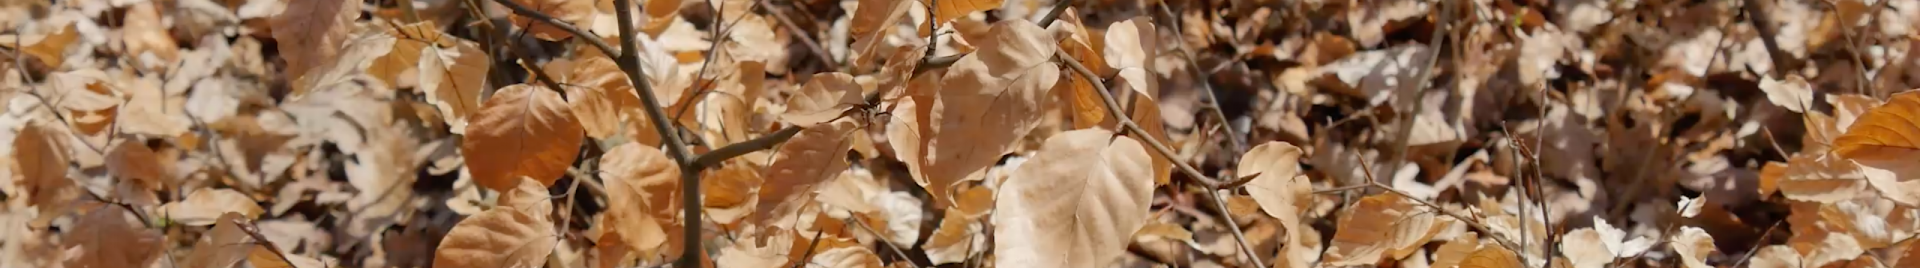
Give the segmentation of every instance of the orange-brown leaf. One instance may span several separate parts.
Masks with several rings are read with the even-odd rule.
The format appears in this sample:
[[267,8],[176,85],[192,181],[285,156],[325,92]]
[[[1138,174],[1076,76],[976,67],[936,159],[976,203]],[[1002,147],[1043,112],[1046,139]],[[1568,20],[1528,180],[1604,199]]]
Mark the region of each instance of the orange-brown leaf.
[[503,88],[493,95],[474,116],[461,146],[475,183],[487,188],[502,191],[512,189],[521,177],[529,177],[549,186],[561,177],[576,158],[578,149],[584,138],[582,128],[558,93],[545,88],[522,84]]
[[446,235],[434,251],[434,268],[543,267],[548,256],[553,250],[559,237],[545,215],[530,215],[518,209],[499,207],[459,221]]

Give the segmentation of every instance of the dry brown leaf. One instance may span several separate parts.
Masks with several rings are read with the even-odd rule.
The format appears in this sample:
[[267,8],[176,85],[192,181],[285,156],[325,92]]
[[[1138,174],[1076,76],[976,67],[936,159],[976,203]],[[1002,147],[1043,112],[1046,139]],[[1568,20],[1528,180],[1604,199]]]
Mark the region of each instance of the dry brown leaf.
[[1516,268],[1525,267],[1517,255],[1504,247],[1498,246],[1484,246],[1474,252],[1459,262],[1459,268]]
[[1060,133],[1048,139],[1033,158],[1021,166],[1002,187],[995,204],[999,212],[993,217],[995,263],[1001,267],[1035,266],[1040,267],[1089,267],[1106,266],[1122,255],[1132,234],[1145,225],[1153,187],[1149,165],[1151,160],[1144,148],[1131,138],[1115,137],[1113,132],[1101,129],[1086,129]]
[[1680,232],[1669,238],[1670,244],[1674,251],[1679,254],[1686,268],[1713,268],[1704,262],[1715,250],[1713,239],[1705,230],[1696,227],[1686,226],[1681,229]]
[[860,0],[856,12],[850,15],[849,36],[857,40],[850,45],[851,49],[848,61],[858,66],[868,66],[870,59],[879,53],[878,49],[884,44],[884,40],[901,18],[906,17],[909,9],[914,6],[911,1],[885,0]]
[[461,147],[476,184],[499,191],[511,190],[521,177],[530,177],[550,187],[574,161],[584,138],[582,128],[559,93],[543,87],[520,84],[503,88],[493,95],[473,117]]
[[128,183],[141,184],[148,189],[157,189],[162,186],[170,173],[167,166],[160,162],[159,155],[142,142],[123,142],[111,149],[106,156],[106,164],[109,172],[115,177]]
[[292,1],[287,3],[285,9],[298,12],[283,12],[270,19],[272,33],[287,64],[286,75],[292,80],[296,80],[305,75],[308,69],[333,60],[340,51],[340,47],[349,37],[353,22],[359,18],[362,3],[355,1]]
[[[615,63],[607,57],[592,57],[584,60],[570,62],[566,64],[548,63],[548,70],[554,70],[563,67],[566,71],[554,75],[562,77],[555,79],[566,86],[567,103],[589,137],[596,139],[606,139],[620,132],[623,119],[629,116],[645,116],[639,113],[642,106],[636,91]],[[645,133],[626,133],[630,135],[645,134],[658,135],[649,128],[634,128],[645,129]]]
[[[1430,267],[1453,267],[1459,264],[1478,250],[1482,246],[1478,238],[1478,233],[1469,232],[1461,234],[1461,236],[1450,240],[1436,249],[1433,253],[1433,260],[1430,264]],[[1572,239],[1571,233],[1565,238]]]
[[[557,20],[577,26],[584,25],[593,25],[596,9],[595,5],[596,1],[570,0],[513,0],[514,2],[539,12]],[[572,33],[533,18],[524,16],[516,12],[509,17],[515,26],[541,39],[552,41],[558,41],[572,37]]]
[[289,254],[282,255],[278,254],[264,246],[254,246],[249,252],[247,256],[248,263],[257,268],[299,268],[328,267],[328,265],[319,260],[304,256]]
[[162,235],[138,227],[126,211],[118,207],[107,206],[95,209],[76,220],[69,235],[63,239],[63,247],[70,249],[66,265],[70,267],[147,267],[161,256]]
[[982,233],[984,229],[976,217],[969,217],[956,210],[948,209],[938,228],[928,239],[927,243],[922,246],[934,265],[939,265],[962,262],[978,254],[984,253],[988,248],[986,237]]
[[1756,254],[1747,261],[1755,268],[1798,268],[1803,267],[1800,254],[1791,247],[1787,245],[1773,245],[1758,249]]
[[796,94],[789,97],[786,102],[786,112],[780,115],[781,119],[791,124],[806,127],[814,126],[840,117],[856,105],[864,104],[861,85],[854,81],[854,77],[845,73],[834,72],[814,75],[812,79],[801,89]]
[[202,189],[189,194],[185,200],[164,205],[161,210],[168,219],[192,226],[204,226],[214,224],[217,219],[223,219],[226,214],[235,214],[243,216],[249,220],[259,217],[264,211],[255,201],[243,193],[229,189]]
[[763,220],[772,216],[769,212],[794,200],[810,200],[816,185],[838,176],[849,167],[850,163],[845,159],[852,144],[850,137],[858,127],[856,123],[848,120],[839,120],[805,129],[780,146],[775,153],[773,162],[768,166],[768,179],[759,194],[758,218]]
[[1857,162],[1863,169],[1871,186],[1887,198],[1909,205],[1920,205],[1920,181],[1910,180],[1914,174],[1920,174],[1919,166],[1911,165],[1909,160],[1920,157],[1920,120],[1920,92],[1907,92],[1894,95],[1886,103],[1863,114],[1847,130],[1843,135],[1835,139],[1833,147],[1834,154]]
[[735,161],[711,171],[703,172],[701,181],[704,194],[702,203],[708,216],[718,223],[725,224],[732,224],[755,211],[761,187],[765,180],[759,172],[752,164],[741,161]]
[[667,239],[666,225],[673,224],[679,210],[677,204],[680,170],[671,158],[659,149],[635,143],[627,143],[609,150],[600,160],[602,180],[606,181],[607,193],[610,206],[601,222],[608,232],[616,233],[625,245],[644,255],[654,254]]
[[1781,178],[1776,181],[1779,192],[1790,199],[1804,201],[1831,203],[1856,198],[1868,191],[1869,184],[1865,176],[1854,162],[1834,157],[1820,155],[1800,154],[1789,158]]
[[38,41],[31,44],[20,50],[29,55],[33,56],[49,66],[60,67],[65,61],[65,50],[72,46],[73,42],[79,39],[80,35],[79,31],[75,28],[75,24],[68,24],[58,32],[42,35]]
[[1411,253],[1413,248],[1422,245],[1438,231],[1450,223],[1441,219],[1414,202],[1396,194],[1387,193],[1365,197],[1348,209],[1348,214],[1339,218],[1337,230],[1326,254],[1327,261],[1334,265],[1371,265],[1383,259],[1400,259]]
[[515,208],[533,216],[545,217],[552,213],[553,207],[552,202],[553,198],[549,193],[546,186],[535,180],[523,178],[519,182],[516,187],[503,193],[498,200],[500,206]]
[[942,80],[935,101],[920,104],[932,114],[923,118],[931,121],[918,121],[924,144],[920,152],[916,181],[933,194],[936,207],[944,207],[950,203],[948,188],[955,182],[977,178],[1006,152],[1012,149],[1016,141],[1034,129],[1040,121],[1047,92],[1059,78],[1059,70],[1048,62],[1056,47],[1044,30],[1025,20],[1009,20],[994,24],[989,38],[977,42],[979,50],[962,58],[950,68]]
[[192,250],[183,261],[186,267],[229,267],[247,257],[257,243],[239,225],[251,221],[239,213],[228,212],[220,215],[214,228],[194,245]]
[[[491,66],[489,56],[474,42],[443,34],[431,20],[418,23],[398,26],[388,32],[397,38],[392,51],[378,59],[368,72],[396,87],[411,85],[423,92],[428,102],[435,106],[455,134],[464,134],[470,116],[481,108],[481,91],[485,89],[486,76]],[[379,70],[385,63],[388,70]]]
[[[921,0],[922,4],[933,6],[935,14],[933,23],[936,25],[943,24],[965,15],[979,11],[983,11],[1000,7],[1004,0],[949,0],[937,1]],[[937,4],[930,4],[927,2],[936,2]]]
[[548,257],[553,251],[559,238],[553,227],[553,223],[544,215],[534,216],[514,208],[498,207],[460,221],[445,236],[434,251],[433,263],[435,268],[491,268],[495,267],[524,268],[544,267]]
[[11,159],[19,176],[13,183],[23,187],[27,196],[28,204],[45,208],[53,206],[76,197],[78,193],[74,187],[74,181],[66,177],[71,156],[66,138],[49,123],[27,123],[17,132],[11,142],[12,152]]

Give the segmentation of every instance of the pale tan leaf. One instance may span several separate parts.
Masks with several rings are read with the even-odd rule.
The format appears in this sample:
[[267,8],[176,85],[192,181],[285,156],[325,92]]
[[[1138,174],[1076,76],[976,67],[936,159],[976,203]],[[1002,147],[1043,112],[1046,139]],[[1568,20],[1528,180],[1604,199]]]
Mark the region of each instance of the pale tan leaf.
[[195,244],[192,250],[183,261],[186,267],[229,267],[247,257],[257,243],[238,225],[250,222],[248,218],[240,213],[228,212],[221,215],[214,228]]
[[117,207],[108,206],[95,209],[76,220],[69,235],[62,238],[63,246],[70,249],[67,258],[67,267],[147,267],[161,256],[162,235],[141,228],[125,210]]
[[1582,228],[1565,234],[1561,241],[1559,247],[1562,253],[1574,268],[1602,268],[1614,260],[1614,254],[1605,247],[1596,247],[1592,245],[1600,245],[1605,243],[1600,233],[1592,228]]
[[1764,92],[1771,103],[1777,106],[1796,112],[1803,112],[1813,107],[1814,96],[1812,86],[1802,77],[1797,74],[1789,74],[1785,79],[1777,80],[1770,77],[1763,77],[1759,84],[1759,88]]
[[600,160],[602,178],[606,183],[609,206],[602,223],[609,232],[616,233],[623,243],[644,255],[648,255],[654,252],[667,241],[666,225],[673,224],[679,209],[677,202],[681,171],[672,159],[659,149],[635,143],[627,143],[609,150]]
[[850,137],[857,128],[857,124],[848,120],[839,120],[805,129],[783,144],[777,149],[772,163],[768,166],[767,173],[768,180],[759,193],[758,216],[762,219],[772,216],[770,212],[790,200],[808,200],[815,189],[815,185],[838,176],[850,166],[846,158],[852,143]]
[[930,4],[934,6],[935,17],[934,24],[944,24],[957,18],[978,11],[983,11],[1000,7],[1004,0],[950,0],[934,1],[922,0],[923,5],[929,2],[936,2],[938,5]]
[[1295,176],[1300,174],[1299,160],[1303,152],[1296,146],[1283,142],[1269,142],[1252,148],[1241,156],[1237,171],[1242,176],[1257,176],[1246,185],[1250,195],[1268,215],[1281,219],[1281,224],[1287,228],[1296,228],[1299,221],[1299,214],[1311,200],[1312,185],[1304,178]]
[[225,217],[224,215],[231,213],[243,216],[249,220],[260,216],[265,211],[253,199],[242,193],[229,189],[202,189],[189,194],[185,200],[164,205],[161,210],[168,219],[192,226],[203,226],[215,224],[216,220]]
[[1825,203],[1832,203],[1855,198],[1868,191],[1869,184],[1865,176],[1854,162],[1838,158],[1814,154],[1799,154],[1789,158],[1782,178],[1776,181],[1779,191],[1789,199]]
[[393,34],[398,37],[394,50],[387,57],[398,55],[407,56],[402,51],[417,51],[413,57],[412,71],[417,88],[425,93],[427,102],[434,105],[454,133],[463,134],[472,115],[481,108],[481,93],[485,88],[486,76],[491,66],[489,56],[473,42],[442,34],[431,21],[400,26]]
[[434,251],[434,268],[491,268],[495,267],[518,268],[529,268],[544,267],[548,256],[556,246],[559,236],[545,215],[530,215],[517,209],[500,207],[477,214],[461,221],[450,229]]
[[1681,229],[1680,232],[1669,238],[1670,244],[1674,251],[1679,254],[1685,267],[1690,268],[1713,268],[1704,262],[1715,250],[1713,239],[1705,230],[1696,227],[1686,226]]
[[411,205],[415,194],[412,187],[417,178],[417,168],[420,163],[413,155],[419,146],[410,128],[402,124],[391,124],[382,126],[365,126],[365,147],[354,155],[357,161],[347,163],[345,168],[349,185],[360,192],[347,200],[347,208],[362,214],[351,219],[347,226],[348,233],[357,237],[371,234],[391,224],[404,220],[407,213],[414,209]]
[[1888,198],[1910,206],[1920,205],[1920,181],[1912,180],[1914,174],[1920,174],[1920,170],[1909,161],[1920,156],[1920,92],[1905,92],[1894,95],[1884,104],[1867,112],[1856,120],[1843,135],[1835,139],[1832,149],[1834,154],[1855,161],[1864,168],[1871,186]]
[[[539,12],[560,21],[579,27],[587,25],[593,25],[596,10],[594,1],[572,0],[513,0],[514,2]],[[541,39],[552,41],[558,41],[572,37],[571,33],[549,24],[530,17],[523,16],[516,12],[508,17],[515,26]]]
[[546,186],[535,180],[524,178],[519,180],[516,187],[501,194],[498,200],[499,206],[515,208],[532,216],[545,217],[553,211],[552,197],[547,190]]
[[1800,254],[1791,247],[1787,245],[1774,245],[1761,248],[1747,261],[1755,268],[1799,268],[1803,267]]
[[922,245],[933,264],[938,265],[953,263],[959,263],[984,252],[988,249],[987,240],[983,233],[984,229],[975,217],[969,217],[958,211],[950,209],[945,212],[945,216],[936,230],[928,239],[927,243]]
[[859,84],[854,81],[854,77],[845,73],[834,72],[832,73],[816,74],[800,91],[788,98],[786,102],[786,113],[779,115],[781,119],[791,124],[802,126],[812,126],[838,118],[856,105],[863,104],[862,95],[863,90]]
[[1009,20],[993,24],[989,38],[977,42],[979,50],[962,58],[950,68],[940,82],[942,90],[937,91],[936,103],[923,103],[931,113],[922,123],[931,126],[931,130],[922,130],[924,143],[915,180],[933,194],[936,206],[944,207],[951,201],[946,190],[955,182],[976,178],[1014,146],[1017,140],[1033,130],[1040,121],[1047,92],[1059,78],[1059,70],[1048,62],[1056,47],[1044,30],[1025,20]]
[[1121,82],[1114,85],[1125,85],[1149,97],[1158,97],[1158,81],[1153,74],[1155,70],[1156,53],[1161,49],[1157,43],[1158,37],[1154,25],[1142,18],[1136,18],[1110,24],[1105,35],[1104,58],[1117,71]]
[[473,117],[460,146],[476,183],[490,189],[505,191],[513,188],[520,177],[530,177],[549,187],[562,176],[575,159],[584,138],[583,130],[559,94],[547,88],[521,84],[503,88],[493,95]]
[[1446,222],[1441,220],[1432,212],[1399,195],[1390,193],[1373,195],[1363,198],[1347,210],[1347,215],[1339,217],[1337,231],[1331,241],[1326,257],[1328,262],[1335,265],[1370,265],[1387,258],[1398,259],[1411,252],[1408,248],[1423,244],[1433,236],[1438,227],[1443,227]]
[[269,20],[273,35],[287,64],[286,75],[292,80],[296,80],[307,73],[307,69],[331,61],[341,51],[341,46],[349,37],[353,22],[359,18],[362,3],[357,1],[289,1],[284,9],[297,12],[282,12]]
[[1047,139],[1033,158],[1018,168],[1001,188],[996,203],[999,212],[993,217],[995,263],[1001,267],[1088,267],[1107,266],[1123,254],[1132,234],[1145,225],[1153,187],[1151,161],[1144,148],[1130,138],[1116,137],[1113,132],[1100,129],[1086,129],[1060,133]]

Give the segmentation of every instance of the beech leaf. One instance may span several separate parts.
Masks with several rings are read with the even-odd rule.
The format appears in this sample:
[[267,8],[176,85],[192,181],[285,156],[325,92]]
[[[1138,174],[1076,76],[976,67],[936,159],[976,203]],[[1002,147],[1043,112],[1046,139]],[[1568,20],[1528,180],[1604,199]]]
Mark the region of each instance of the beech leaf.
[[448,231],[434,252],[434,268],[481,268],[485,267],[530,268],[543,267],[557,244],[559,236],[545,215],[530,215],[518,209],[500,207],[474,215],[461,221]]
[[1130,138],[1116,137],[1113,132],[1101,129],[1086,129],[1060,133],[1047,139],[1033,158],[1016,170],[1001,188],[995,204],[999,211],[993,216],[995,264],[1002,267],[1105,267],[1122,255],[1132,235],[1146,223],[1153,186],[1151,160],[1143,146]]
[[575,159],[584,138],[582,128],[559,94],[546,88],[520,84],[503,88],[493,95],[473,117],[460,147],[476,184],[499,191],[506,191],[516,186],[520,177],[530,177],[549,187],[562,176]]

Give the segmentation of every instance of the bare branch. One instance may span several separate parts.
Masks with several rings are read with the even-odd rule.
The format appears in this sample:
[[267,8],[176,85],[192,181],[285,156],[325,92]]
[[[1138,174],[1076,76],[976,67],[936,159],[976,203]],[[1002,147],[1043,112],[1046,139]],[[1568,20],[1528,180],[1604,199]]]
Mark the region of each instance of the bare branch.
[[[581,29],[569,23],[561,21],[551,16],[509,0],[492,0],[508,8],[517,14],[528,17],[572,34],[577,38],[585,41],[607,55],[618,55],[620,51],[603,41],[596,35]],[[632,33],[630,24],[622,24],[621,37],[623,42],[630,39],[628,33]],[[630,13],[629,9],[621,8],[622,13]],[[630,20],[622,19],[622,23],[630,22]],[[634,80],[637,85],[643,80]]]

